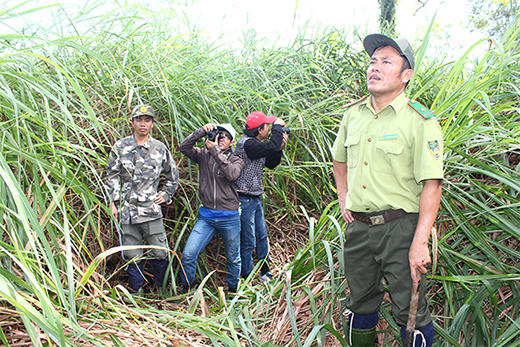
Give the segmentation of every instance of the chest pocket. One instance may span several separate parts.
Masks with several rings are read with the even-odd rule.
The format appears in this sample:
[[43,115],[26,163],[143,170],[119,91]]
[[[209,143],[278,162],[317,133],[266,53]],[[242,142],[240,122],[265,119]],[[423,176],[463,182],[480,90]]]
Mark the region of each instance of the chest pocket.
[[378,141],[376,144],[375,157],[373,163],[374,170],[379,172],[386,173],[394,173],[403,168],[400,168],[400,164],[402,161],[402,157],[404,148],[404,144],[395,140],[385,141]]
[[349,135],[345,141],[344,146],[347,150],[347,165],[352,168],[357,166],[359,161],[360,155],[360,137],[359,133],[354,135]]
[[154,181],[158,179],[162,170],[163,155],[160,151],[148,149],[142,151],[142,158],[136,158],[136,168],[135,172],[136,176],[142,181]]
[[153,181],[157,179],[157,178],[160,174],[162,167],[159,163],[143,163],[141,167],[140,168],[139,173],[140,175],[142,180],[149,180]]

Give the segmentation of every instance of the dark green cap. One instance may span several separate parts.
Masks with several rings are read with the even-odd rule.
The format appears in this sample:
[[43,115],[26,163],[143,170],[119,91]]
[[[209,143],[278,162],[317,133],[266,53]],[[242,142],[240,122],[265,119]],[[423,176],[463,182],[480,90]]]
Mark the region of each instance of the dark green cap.
[[380,47],[385,46],[390,46],[397,50],[401,55],[405,57],[408,61],[412,70],[414,70],[415,61],[413,49],[409,42],[405,39],[398,39],[394,40],[387,36],[380,34],[371,34],[366,36],[363,42],[364,47],[367,53],[372,56],[375,50]]

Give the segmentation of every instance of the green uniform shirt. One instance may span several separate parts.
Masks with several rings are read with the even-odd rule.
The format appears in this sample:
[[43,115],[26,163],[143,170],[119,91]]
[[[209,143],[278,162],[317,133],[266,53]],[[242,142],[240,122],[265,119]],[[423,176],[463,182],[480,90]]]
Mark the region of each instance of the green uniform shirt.
[[371,105],[371,96],[349,107],[345,113],[332,150],[333,159],[338,162],[347,162],[348,172],[347,183],[348,189],[345,208],[355,212],[374,212],[401,208],[410,213],[418,213],[420,195],[422,191],[421,181],[429,179],[443,179],[443,149],[442,132],[435,117],[425,118],[410,105],[402,92],[392,103],[376,114]]

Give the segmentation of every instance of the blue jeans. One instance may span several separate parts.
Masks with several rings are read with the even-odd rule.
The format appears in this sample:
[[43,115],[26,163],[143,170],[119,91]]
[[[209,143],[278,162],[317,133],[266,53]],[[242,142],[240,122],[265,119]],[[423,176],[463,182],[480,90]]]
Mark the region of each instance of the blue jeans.
[[229,218],[217,219],[211,219],[199,218],[196,223],[189,237],[183,253],[182,261],[181,280],[184,287],[194,286],[197,260],[200,254],[218,231],[223,239],[226,254],[227,266],[227,271],[226,280],[229,288],[237,288],[240,277],[241,262],[240,251],[240,219],[238,215]]
[[241,276],[245,278],[250,274],[254,266],[254,262],[252,256],[255,246],[258,259],[267,262],[269,261],[268,254],[269,248],[266,223],[265,224],[264,214],[261,197],[243,197],[239,197],[240,201],[241,215],[240,214],[241,228],[241,233],[240,237],[241,243],[240,249],[242,262]]

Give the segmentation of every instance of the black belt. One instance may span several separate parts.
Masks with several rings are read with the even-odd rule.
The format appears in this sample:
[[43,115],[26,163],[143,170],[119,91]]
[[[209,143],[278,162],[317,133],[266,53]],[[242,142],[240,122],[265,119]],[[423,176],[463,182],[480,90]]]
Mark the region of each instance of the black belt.
[[407,213],[402,209],[397,210],[390,210],[381,214],[368,216],[368,215],[363,216],[363,215],[351,212],[352,217],[357,220],[369,224],[374,225],[378,225],[383,224],[407,215]]
[[244,193],[238,192],[239,197],[250,198],[258,198],[259,196],[258,194],[258,196],[246,194]]

